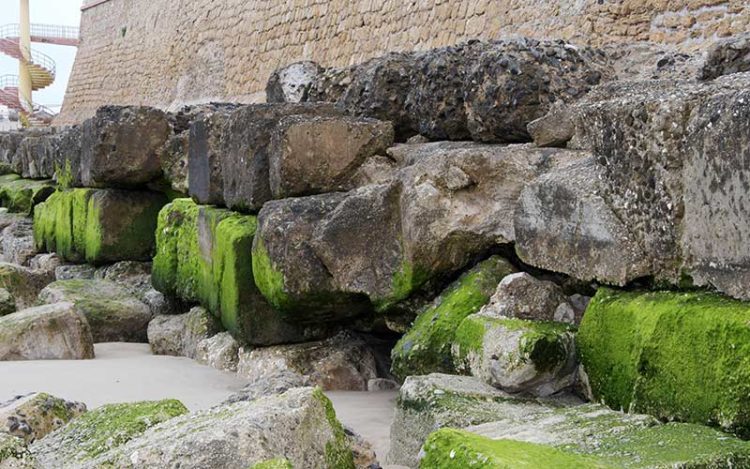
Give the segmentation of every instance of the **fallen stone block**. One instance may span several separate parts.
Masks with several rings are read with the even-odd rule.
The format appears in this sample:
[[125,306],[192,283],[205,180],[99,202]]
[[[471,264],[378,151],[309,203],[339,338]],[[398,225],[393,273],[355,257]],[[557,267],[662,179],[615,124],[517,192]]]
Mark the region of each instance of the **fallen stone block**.
[[298,344],[273,346],[241,351],[239,356],[238,375],[254,382],[270,380],[275,376],[291,373],[298,374],[304,386],[318,386],[325,390],[366,391],[368,381],[377,377],[377,365],[374,351],[362,339],[351,333],[344,332],[323,341]]
[[39,293],[53,279],[47,274],[38,272],[16,264],[0,262],[0,287],[6,290],[12,298],[16,310],[26,309],[37,305],[36,299]]
[[37,248],[59,254],[63,259],[74,262],[84,260],[92,264],[99,264],[124,260],[150,260],[154,250],[158,211],[168,201],[163,194],[155,192],[106,189],[74,189],[53,193],[46,202],[37,206],[34,215],[34,235]]
[[317,63],[310,61],[299,61],[275,70],[269,78],[266,87],[266,102],[271,103],[296,103],[309,101],[309,90],[317,80],[318,76],[323,70]]
[[296,388],[279,395],[265,397],[252,401],[224,405],[174,418],[151,428],[138,437],[97,456],[90,466],[107,463],[115,467],[173,467],[177,465],[184,469],[212,467],[221,468],[244,469],[266,461],[284,458],[291,462],[294,467],[339,468],[354,469],[352,453],[344,429],[336,418],[332,405],[321,391],[310,388]]
[[22,439],[28,444],[40,439],[63,426],[73,419],[86,412],[86,405],[82,403],[69,401],[43,393],[33,393],[23,396],[19,396],[5,403],[0,403],[0,422],[4,422],[0,427],[0,432],[4,432]]
[[392,372],[402,380],[411,375],[422,375],[434,372],[450,372],[454,371],[451,347],[460,324],[468,316],[479,311],[489,300],[500,280],[515,270],[509,262],[498,256],[494,256],[472,268],[440,294],[428,308],[421,312],[408,332],[400,339],[391,352],[392,364]]
[[[58,431],[31,445],[31,450],[39,467],[50,468],[94,468],[109,464],[108,455],[145,433],[148,429],[187,413],[185,406],[177,400],[158,401],[121,404],[107,404],[86,413]],[[113,467],[131,467],[129,463]]]
[[551,321],[571,323],[579,323],[581,314],[571,301],[564,293],[561,287],[551,281],[537,279],[525,272],[511,274],[502,279],[488,304],[482,308],[482,313],[489,315],[538,321]]
[[271,193],[275,199],[320,193],[350,190],[354,187],[352,182],[358,169],[373,155],[385,155],[386,149],[393,144],[393,129],[390,123],[369,119],[346,117],[324,117],[290,116],[282,119],[274,132],[269,148],[270,182]]
[[155,288],[164,293],[189,302],[198,302],[220,318],[223,326],[238,338],[251,344],[264,345],[304,340],[306,336],[303,328],[291,323],[285,322],[256,289],[253,276],[251,247],[256,230],[256,217],[208,206],[199,206],[189,199],[178,199],[167,205],[160,213],[156,237],[157,251],[153,264],[152,281]]
[[615,409],[652,414],[660,419],[682,421],[713,425],[745,437],[750,436],[750,426],[747,397],[750,392],[750,332],[747,327],[750,316],[750,305],[712,293],[694,292],[626,292],[601,288],[588,307],[577,336],[577,346],[591,392],[596,399]]
[[31,259],[38,254],[38,250],[35,245],[33,234],[33,219],[24,217],[12,222],[0,231],[0,260],[7,262],[25,266],[30,265]]
[[26,132],[16,131],[6,131],[4,132],[0,132],[0,173],[20,173],[21,169],[13,162],[19,145],[26,135]]
[[148,340],[153,354],[158,355],[184,356],[193,359],[197,358],[199,350],[199,343],[221,332],[222,328],[219,320],[203,307],[194,307],[187,313],[176,315],[164,315],[155,317],[148,323]]
[[238,367],[240,344],[227,332],[220,332],[210,337],[203,339],[197,343],[195,360],[200,363],[224,371],[236,372]]
[[82,359],[94,358],[93,341],[90,328],[84,316],[78,312],[72,303],[59,303],[21,310],[15,313],[0,317],[0,361],[19,360]]
[[95,115],[85,121],[81,126],[81,180],[85,187],[129,187],[140,186],[159,178],[162,174],[161,163],[158,155],[172,132],[166,114],[162,111],[148,107],[128,106],[105,106],[98,109]]
[[16,173],[25,178],[38,179],[51,178],[54,174],[55,168],[55,164],[58,158],[60,138],[56,128],[40,129],[27,133],[18,145],[16,152],[13,156],[12,163],[12,167]]
[[15,174],[8,174],[0,176],[0,206],[5,207],[11,212],[17,212],[27,215],[31,215],[35,206],[48,198],[51,194],[55,192],[55,184],[50,180],[39,180],[23,179]]
[[38,301],[43,304],[54,304],[60,302],[66,302],[74,305],[74,309],[86,318],[90,327],[92,336],[95,343],[108,342],[147,342],[147,327],[152,318],[150,308],[136,297],[127,289],[113,282],[105,280],[96,280],[75,279],[56,281],[49,284],[40,292]]
[[498,316],[484,310],[465,318],[455,332],[452,347],[455,368],[480,378],[489,384],[510,393],[522,393],[544,397],[571,387],[575,381],[577,366],[574,329],[568,324],[527,320]]

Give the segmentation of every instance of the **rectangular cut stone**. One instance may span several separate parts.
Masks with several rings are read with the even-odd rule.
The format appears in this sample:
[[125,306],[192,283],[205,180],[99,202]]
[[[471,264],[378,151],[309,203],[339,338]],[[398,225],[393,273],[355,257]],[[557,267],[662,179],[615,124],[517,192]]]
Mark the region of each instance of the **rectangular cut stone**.
[[74,189],[55,192],[43,203],[36,207],[34,215],[34,237],[37,248],[57,253],[68,261],[86,261],[93,264],[99,264],[124,260],[150,260],[154,249],[156,223],[159,210],[168,201],[163,194],[149,191],[130,191],[111,189]]

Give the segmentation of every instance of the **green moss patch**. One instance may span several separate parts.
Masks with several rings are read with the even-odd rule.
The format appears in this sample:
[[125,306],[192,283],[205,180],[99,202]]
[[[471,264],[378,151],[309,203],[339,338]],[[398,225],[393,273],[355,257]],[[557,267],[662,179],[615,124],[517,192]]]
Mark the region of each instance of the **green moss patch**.
[[613,408],[633,412],[644,412],[666,420],[677,420],[718,426],[744,437],[750,437],[750,314],[750,304],[726,298],[717,294],[697,292],[623,292],[601,288],[587,309],[577,337],[577,346],[595,397]]
[[156,222],[159,209],[167,202],[162,194],[145,191],[104,190],[92,189],[73,189],[55,192],[44,203],[37,205],[34,214],[34,238],[37,249],[57,253],[66,260],[77,262],[84,260],[93,264],[99,264],[124,260],[150,260],[154,250]]
[[454,368],[452,363],[451,348],[457,328],[466,317],[476,312],[487,303],[502,278],[514,271],[512,265],[501,257],[493,256],[474,267],[449,286],[431,306],[419,314],[412,327],[395,346],[392,352],[393,363],[392,368],[393,373],[402,379],[410,375],[421,375],[436,372],[453,372]]
[[326,444],[326,463],[327,469],[355,469],[354,460],[352,452],[348,444],[348,440],[343,427],[336,417],[335,411],[331,402],[319,388],[314,389],[314,396],[324,407],[326,414],[326,418],[334,433],[334,438]]
[[39,180],[23,179],[19,176],[15,174],[7,174],[0,176],[0,206],[8,208],[9,211],[23,213],[28,215],[32,213],[36,205],[42,202],[55,192],[55,185],[53,181],[49,180]]
[[450,429],[442,429],[431,434],[424,446],[425,455],[420,464],[420,468],[439,469],[468,468],[482,468],[513,469],[527,468],[532,469],[552,468],[561,469],[578,469],[611,468],[615,467],[597,458],[569,453],[548,446],[511,440],[494,440],[460,430]]
[[260,462],[251,466],[251,469],[294,469],[293,464],[285,458],[276,458],[274,459]]

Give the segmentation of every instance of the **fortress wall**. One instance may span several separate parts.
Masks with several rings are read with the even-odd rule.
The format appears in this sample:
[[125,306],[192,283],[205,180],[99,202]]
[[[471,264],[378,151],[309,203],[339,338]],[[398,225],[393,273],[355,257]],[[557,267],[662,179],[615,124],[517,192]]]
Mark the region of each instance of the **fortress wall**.
[[81,28],[82,39],[58,124],[73,124],[87,118],[102,104],[142,104],[172,109],[184,104],[217,100],[248,102],[263,101],[265,80],[276,67],[306,58],[328,66],[342,66],[357,63],[388,51],[425,49],[452,44],[470,38],[494,38],[515,33],[539,38],[561,38],[598,45],[608,42],[650,40],[689,49],[702,47],[706,40],[750,30],[750,4],[745,0],[569,0],[565,1],[523,0],[106,0],[92,0],[82,13]]

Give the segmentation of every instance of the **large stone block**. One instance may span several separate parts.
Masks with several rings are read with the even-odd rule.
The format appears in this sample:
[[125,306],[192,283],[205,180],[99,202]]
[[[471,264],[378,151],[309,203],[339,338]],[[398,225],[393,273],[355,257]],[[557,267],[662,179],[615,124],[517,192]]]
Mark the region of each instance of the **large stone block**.
[[219,321],[213,314],[202,307],[196,306],[186,313],[174,315],[164,315],[156,316],[148,325],[148,341],[153,354],[158,355],[184,356],[190,358],[197,359],[199,352],[199,343],[212,337],[223,330]]
[[98,264],[123,260],[149,260],[154,250],[158,211],[168,201],[164,195],[156,192],[107,189],[73,189],[57,192],[49,197],[46,202],[37,206],[34,215],[34,237],[38,248],[57,253],[66,260],[77,261],[85,260],[90,263]]
[[593,299],[584,316],[577,338],[577,345],[593,396],[613,408],[631,412],[644,412],[666,420],[675,420],[714,425],[746,437],[750,434],[750,332],[747,327],[750,316],[750,305],[715,294],[698,292],[623,292],[601,288]]
[[310,61],[300,61],[280,68],[274,71],[270,77],[266,85],[266,101],[270,103],[281,103],[286,102],[297,103],[310,101],[308,98],[310,88],[316,83],[318,76],[324,70],[317,63]]
[[45,393],[32,393],[27,395],[20,396],[0,404],[0,433],[4,432],[23,439],[27,443],[31,443],[42,438],[63,426],[71,420],[83,414],[87,409],[84,403],[68,401]]
[[[154,426],[127,442],[99,452],[88,461],[78,459],[79,467],[100,467],[107,464],[116,467],[180,467],[186,469],[211,468],[244,469],[269,460],[287,458],[296,467],[309,467],[331,469],[354,469],[353,456],[343,427],[336,417],[332,404],[318,388],[296,388],[280,394],[260,398],[252,401],[223,405],[173,418]],[[61,457],[47,449],[45,459],[55,463]],[[101,442],[103,435],[93,435],[93,441]],[[84,440],[86,447],[93,448],[92,444]],[[51,450],[55,446],[44,445]],[[143,424],[136,428],[144,428]]]
[[256,231],[256,217],[208,206],[199,206],[189,199],[177,199],[160,211],[157,232],[157,249],[153,264],[152,281],[155,287],[162,292],[190,302],[199,302],[220,318],[224,326],[240,339],[256,345],[263,345],[304,340],[305,336],[303,328],[284,321],[262,296],[255,286],[252,267],[253,259],[251,248]]
[[94,358],[93,341],[89,325],[85,317],[76,310],[72,303],[58,303],[26,309],[15,313],[0,317],[0,361],[19,360],[86,359]]
[[82,123],[81,150],[81,176],[84,187],[130,187],[143,185],[160,177],[162,173],[159,153],[172,132],[165,112],[153,108],[132,106],[105,106],[98,109],[96,115]]
[[222,129],[222,147],[221,170],[223,181],[224,204],[231,209],[243,211],[260,209],[263,204],[272,199],[269,176],[269,144],[274,130],[283,117],[295,115],[320,116],[329,116],[338,114],[330,104],[310,104],[279,103],[275,104],[260,104],[244,106],[231,113]]
[[52,304],[60,302],[72,303],[76,311],[80,312],[87,320],[95,343],[106,342],[139,342],[143,343],[147,341],[147,328],[152,316],[149,307],[138,299],[130,290],[111,281],[103,280],[72,279],[52,282],[40,292],[38,300],[40,304]]
[[373,155],[385,155],[386,149],[393,144],[393,129],[390,123],[369,119],[346,117],[320,117],[293,116],[282,119],[275,131],[269,149],[271,191],[274,199],[353,189],[352,180],[360,167]]

